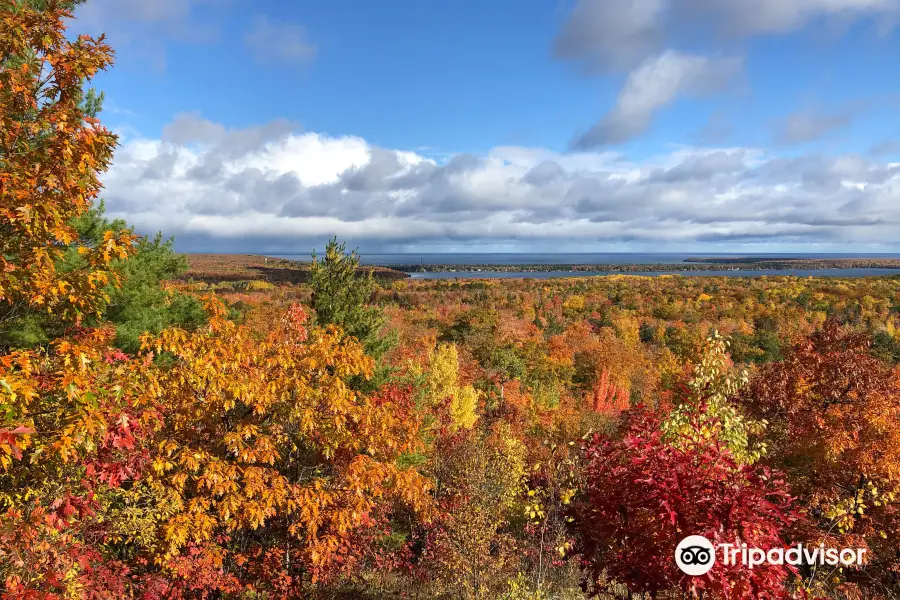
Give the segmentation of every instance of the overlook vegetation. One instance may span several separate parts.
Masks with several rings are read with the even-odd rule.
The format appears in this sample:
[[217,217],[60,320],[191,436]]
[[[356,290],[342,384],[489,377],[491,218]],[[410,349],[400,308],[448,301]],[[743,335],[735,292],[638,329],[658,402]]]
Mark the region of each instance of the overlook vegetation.
[[[222,280],[194,275],[163,237],[145,238],[102,216],[100,177],[112,158],[116,138],[96,119],[101,97],[83,93],[85,82],[112,62],[104,40],[65,37],[60,3],[0,2],[0,575],[3,600],[109,599],[476,598],[896,598],[900,592],[900,279],[612,277],[556,280],[456,281],[387,281],[360,272],[358,257],[334,240],[309,269],[309,280],[265,279],[246,263]],[[866,548],[868,560],[857,569],[716,566],[702,578],[683,575],[672,559],[677,542],[688,534],[769,548],[797,544]]]

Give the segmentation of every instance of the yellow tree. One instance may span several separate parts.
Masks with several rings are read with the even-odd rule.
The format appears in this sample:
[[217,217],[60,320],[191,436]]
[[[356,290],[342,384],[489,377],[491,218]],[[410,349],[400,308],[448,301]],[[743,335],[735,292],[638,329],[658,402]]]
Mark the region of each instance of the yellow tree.
[[447,402],[447,410],[452,428],[472,429],[478,418],[477,412],[479,396],[478,391],[471,386],[460,386],[459,381],[459,359],[456,344],[441,344],[433,353],[429,362],[429,372],[426,382],[428,399],[431,406],[437,407],[443,402]]
[[443,437],[438,441],[433,458],[437,503],[441,511],[429,536],[428,550],[422,562],[433,585],[437,587],[433,592],[433,597],[482,598],[495,598],[519,569],[521,561],[519,549],[508,525],[522,509],[519,503],[524,487],[526,448],[512,433],[508,425],[501,423],[487,431],[465,430]]
[[300,593],[298,583],[348,572],[389,532],[393,507],[427,510],[429,482],[403,461],[420,450],[419,425],[409,390],[388,389],[366,397],[347,386],[351,377],[370,375],[373,364],[356,340],[344,337],[338,328],[306,330],[304,311],[295,305],[266,340],[256,340],[252,331],[225,319],[223,306],[211,301],[209,327],[194,334],[174,328],[144,339],[146,351],[134,359],[106,349],[112,332],[98,329],[73,340],[60,340],[51,355],[12,354],[0,361],[1,401],[19,414],[19,426],[0,435],[0,566],[7,587],[28,598],[29,591],[80,597],[98,589],[122,589],[120,596],[135,595],[153,582],[181,592],[230,593],[241,588],[271,594]]

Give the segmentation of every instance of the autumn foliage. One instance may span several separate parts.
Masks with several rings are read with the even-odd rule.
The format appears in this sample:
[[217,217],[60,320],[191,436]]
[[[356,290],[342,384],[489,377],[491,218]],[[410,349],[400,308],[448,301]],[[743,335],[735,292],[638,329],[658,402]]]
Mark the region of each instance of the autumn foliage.
[[[886,590],[897,588],[900,563],[896,538],[900,521],[896,500],[900,485],[900,372],[871,355],[869,340],[860,334],[848,331],[832,320],[825,323],[823,328],[794,347],[783,362],[764,367],[743,395],[748,407],[771,423],[768,430],[772,461],[791,475],[794,488],[815,520],[812,530],[805,533],[814,543],[823,540],[842,546],[868,548],[873,558],[863,573],[848,573],[849,589],[858,590],[860,583]],[[814,573],[808,573],[809,585],[823,585]]]
[[[309,329],[305,309],[291,305],[264,339],[228,319],[224,305],[213,298],[207,303],[208,326],[194,333],[175,328],[144,337],[140,353],[133,357],[111,348],[111,327],[76,327],[45,350],[16,350],[0,357],[0,568],[5,598],[207,597],[218,594],[262,594],[271,597],[297,597],[306,584],[346,573],[370,550],[360,540],[375,544],[390,533],[389,517],[394,509],[427,514],[429,484],[416,470],[402,465],[403,457],[420,451],[419,417],[411,412],[410,390],[391,388],[366,396],[350,388],[349,378],[371,376],[374,365],[357,341],[334,327]],[[70,219],[87,211],[99,189],[98,175],[108,164],[115,139],[80,109],[82,81],[109,63],[109,48],[84,37],[70,43],[63,35],[64,12],[51,5],[45,11],[5,5],[2,12],[3,100],[3,242],[0,296],[6,316],[25,309],[56,313],[76,325],[104,302],[102,288],[115,282],[107,269],[112,259],[128,257],[130,239],[108,234],[102,247],[83,250],[87,268],[57,273],[58,248],[73,241]]]
[[55,266],[65,247],[76,241],[71,219],[87,211],[101,189],[98,174],[108,167],[117,138],[96,120],[85,115],[82,105],[81,85],[111,63],[113,53],[103,39],[95,40],[82,36],[71,42],[65,35],[62,10],[36,10],[5,0],[0,7],[0,165],[0,319],[9,319],[26,310],[47,311],[78,323],[85,315],[96,313],[104,301],[103,288],[114,276],[108,266],[113,259],[127,256],[132,251],[129,235],[108,233],[99,248],[81,248],[86,267],[61,273]]
[[250,331],[214,315],[207,336],[189,336],[175,329],[145,343],[175,359],[176,365],[161,371],[151,387],[160,402],[165,402],[171,414],[157,435],[159,452],[154,458],[148,492],[174,503],[178,514],[161,522],[164,541],[163,556],[177,555],[187,544],[207,543],[221,535],[248,535],[270,526],[280,532],[258,542],[262,551],[294,546],[294,572],[286,568],[286,574],[308,572],[314,581],[329,574],[330,570],[348,567],[357,552],[346,541],[359,529],[371,524],[383,502],[398,501],[416,509],[424,508],[428,484],[417,472],[397,467],[399,457],[419,451],[419,422],[402,395],[388,392],[367,399],[347,387],[348,378],[371,372],[372,363],[356,342],[342,340],[337,329],[306,331],[304,309],[294,305],[265,342],[253,343]]
[[788,568],[767,565],[754,570],[717,563],[706,577],[690,577],[680,571],[672,558],[679,541],[688,535],[702,535],[714,543],[746,544],[766,550],[786,545],[782,534],[798,517],[783,480],[767,469],[739,465],[723,443],[700,443],[678,448],[664,442],[658,419],[639,411],[628,416],[623,437],[617,440],[595,435],[586,443],[582,493],[572,512],[579,541],[578,549],[587,565],[587,588],[599,593],[612,582],[626,583],[630,591],[655,594],[677,589],[694,594],[704,592],[718,598],[770,598],[791,597]]
[[[900,478],[900,279],[838,280],[607,277],[524,281],[396,281],[388,285],[358,272],[358,257],[334,240],[311,268],[310,286],[284,275],[257,281],[258,258],[223,276],[167,282],[203,314],[185,328],[170,320],[117,349],[115,323],[103,321],[109,293],[120,283],[114,267],[139,255],[140,244],[121,227],[83,245],[73,224],[95,212],[102,174],[112,159],[115,138],[94,118],[82,86],[112,61],[104,39],[72,38],[63,29],[71,16],[57,2],[0,2],[0,331],[31,315],[53,321],[51,341],[39,346],[0,340],[0,600],[120,599],[469,598],[524,600],[594,596],[606,598],[893,598],[899,588]],[[687,577],[672,557],[679,540],[689,534],[767,549],[795,543],[866,548],[869,558],[863,566],[826,572],[811,565],[749,569],[718,564],[706,576]],[[75,264],[60,260],[65,252],[81,255]]]
[[598,381],[594,386],[589,397],[590,407],[592,410],[600,414],[617,415],[628,408],[630,404],[629,399],[626,392],[623,388],[617,387],[615,383],[610,381],[609,370],[604,370],[601,375]]
[[[352,567],[361,550],[351,541],[397,503],[417,511],[426,508],[428,483],[413,470],[399,467],[396,460],[419,449],[418,421],[402,391],[389,391],[366,399],[347,387],[346,378],[372,370],[371,362],[355,342],[342,341],[337,330],[306,330],[304,310],[295,306],[265,342],[254,342],[250,331],[225,320],[214,302],[208,329],[196,335],[173,329],[145,342],[148,351],[133,359],[105,350],[102,331],[59,343],[49,355],[7,355],[0,373],[10,425],[4,428],[4,550],[0,554],[10,593],[67,585],[105,587],[96,577],[115,578],[121,586],[165,585],[172,590],[185,590],[201,579],[209,589],[268,589],[270,582],[258,579],[259,569],[274,569],[282,581],[316,581]],[[132,554],[143,574],[101,558],[90,540],[107,540],[107,549]],[[227,577],[214,576],[224,560],[234,568]]]

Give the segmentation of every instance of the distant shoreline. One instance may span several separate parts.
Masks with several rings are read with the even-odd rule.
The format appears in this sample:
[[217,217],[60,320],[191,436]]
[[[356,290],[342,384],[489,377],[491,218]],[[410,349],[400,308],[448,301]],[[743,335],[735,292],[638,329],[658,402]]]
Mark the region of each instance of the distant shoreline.
[[850,258],[844,259],[758,258],[748,257],[724,258],[701,258],[686,258],[683,263],[577,264],[442,264],[370,265],[410,273],[427,273],[442,272],[449,273],[516,272],[530,273],[543,272],[582,272],[586,273],[599,272],[622,273],[668,272],[718,271],[764,271],[873,268],[886,269],[900,269],[900,259],[860,259]]
[[[790,275],[789,271],[849,270],[862,269],[882,269],[900,274],[900,258],[846,258],[818,259],[755,257],[711,258],[689,257],[678,263],[538,264],[461,264],[443,263],[421,264],[372,264],[359,266],[360,274],[374,269],[375,277],[383,281],[401,280],[424,274],[431,274],[463,277],[467,274],[493,276],[508,273],[510,278],[522,273],[526,278],[530,274],[557,273],[561,276],[633,274],[698,273],[742,273],[755,272]],[[257,255],[221,254],[188,254],[189,270],[179,279],[211,283],[260,280],[272,283],[305,283],[309,277],[309,262]]]

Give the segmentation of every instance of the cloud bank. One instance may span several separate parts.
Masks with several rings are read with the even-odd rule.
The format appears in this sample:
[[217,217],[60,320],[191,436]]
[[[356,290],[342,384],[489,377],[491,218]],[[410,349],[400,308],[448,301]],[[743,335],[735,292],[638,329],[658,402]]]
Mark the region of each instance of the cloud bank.
[[371,251],[423,247],[451,247],[475,240],[487,245],[521,244],[519,248],[635,244],[701,244],[707,242],[781,244],[894,244],[900,233],[900,164],[857,155],[780,157],[752,148],[682,149],[638,163],[610,151],[560,154],[537,148],[497,147],[482,156],[460,154],[441,164],[414,152],[376,147],[357,137],[332,137],[299,130],[296,124],[280,122],[234,131],[194,114],[183,114],[168,126],[162,139],[125,139],[105,177],[107,210],[147,233],[159,230],[176,237],[182,249],[196,251],[306,251],[334,234]]

